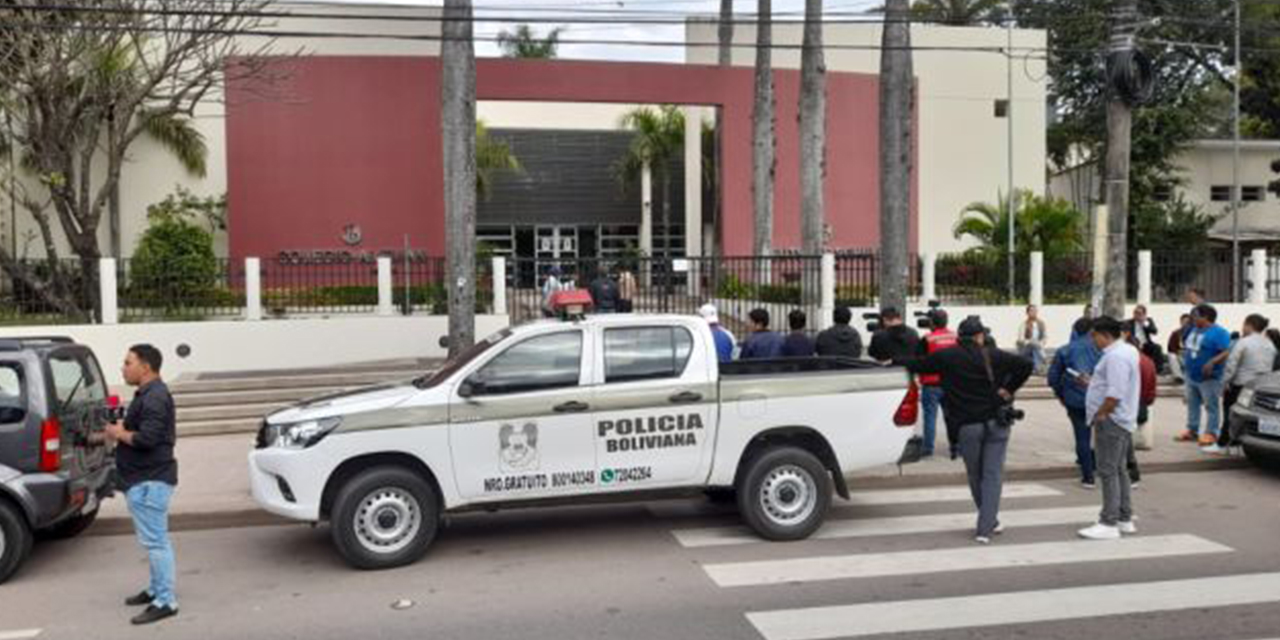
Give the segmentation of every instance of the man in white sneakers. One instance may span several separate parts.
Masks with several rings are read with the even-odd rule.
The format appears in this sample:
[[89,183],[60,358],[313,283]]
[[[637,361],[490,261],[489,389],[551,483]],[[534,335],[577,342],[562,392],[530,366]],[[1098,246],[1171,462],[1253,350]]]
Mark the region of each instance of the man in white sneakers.
[[1099,540],[1119,539],[1122,534],[1136,534],[1130,499],[1130,483],[1126,465],[1133,434],[1137,427],[1141,382],[1139,355],[1137,349],[1121,340],[1122,325],[1118,320],[1104,315],[1095,321],[1092,330],[1092,338],[1103,354],[1095,368],[1086,394],[1086,415],[1093,430],[1095,443],[1096,473],[1102,488],[1103,506],[1098,524],[1078,531],[1082,538]]

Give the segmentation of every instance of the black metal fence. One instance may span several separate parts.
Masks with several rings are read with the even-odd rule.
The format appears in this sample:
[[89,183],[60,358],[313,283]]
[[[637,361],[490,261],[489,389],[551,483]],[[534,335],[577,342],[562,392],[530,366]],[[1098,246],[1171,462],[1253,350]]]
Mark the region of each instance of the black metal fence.
[[508,259],[508,303],[513,325],[548,316],[548,294],[555,285],[548,286],[549,279],[563,288],[593,289],[592,284],[611,280],[627,308],[636,313],[695,314],[703,304],[712,303],[717,306],[721,322],[738,334],[746,330],[748,313],[754,308],[763,308],[770,313],[773,329],[787,330],[787,315],[797,308],[806,314],[808,330],[818,325],[817,317],[821,310],[821,256],[779,256],[770,258],[736,257],[661,258],[633,257],[612,259],[584,258],[562,260]]
[[[1029,277],[1030,255],[1015,255],[1012,275],[1010,271],[1008,255],[991,252],[970,251],[962,253],[944,253],[937,256],[935,264],[935,289],[938,300],[948,305],[994,305],[1027,301],[1030,295]],[[1013,279],[1013,300],[1010,299],[1010,279],[1011,275]]]
[[[1213,302],[1228,302],[1233,300],[1232,290],[1233,286],[1232,253],[1231,249],[1217,249],[1208,251],[1190,252],[1177,252],[1173,251],[1152,253],[1152,302],[1177,302],[1183,300],[1188,289],[1193,288],[1202,290],[1206,299]],[[1248,275],[1242,264],[1241,271],[1241,281]]]
[[[836,304],[855,308],[874,307],[879,306],[880,284],[880,266],[879,253],[872,250],[865,251],[843,251],[835,254],[836,293],[835,291]],[[923,295],[923,263],[917,255],[911,254],[908,258],[908,268],[907,291],[908,298],[917,299]]]
[[97,261],[83,261],[74,258],[57,260],[18,260],[7,268],[0,266],[0,325],[68,324],[93,322],[99,314],[99,286]]
[[246,302],[245,293],[245,262],[224,259],[206,260],[183,260],[160,262],[144,259],[122,259],[117,262],[117,277],[119,318],[122,322],[181,321],[215,319],[235,319],[243,315]]
[[[1084,304],[1091,300],[1093,289],[1093,254],[1089,252],[1071,252],[1044,257],[1043,273],[1043,300],[1045,304]],[[1133,257],[1134,264],[1129,265],[1129,273],[1136,273],[1136,257]]]

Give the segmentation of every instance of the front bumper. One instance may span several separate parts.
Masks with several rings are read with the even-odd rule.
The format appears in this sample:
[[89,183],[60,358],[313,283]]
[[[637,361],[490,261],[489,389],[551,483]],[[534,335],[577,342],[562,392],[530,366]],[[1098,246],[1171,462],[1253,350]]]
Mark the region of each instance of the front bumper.
[[249,455],[249,471],[252,494],[256,502],[268,512],[295,520],[314,522],[320,520],[320,505],[325,482],[328,476],[328,469],[313,453],[314,449],[295,450],[276,448],[266,448],[253,450]]
[[[1230,416],[1231,432],[1234,438],[1238,438],[1241,444],[1252,449],[1261,450],[1269,454],[1280,456],[1280,438],[1259,433],[1258,424],[1258,415],[1252,408],[1234,407]],[[1276,416],[1279,420],[1280,416]]]

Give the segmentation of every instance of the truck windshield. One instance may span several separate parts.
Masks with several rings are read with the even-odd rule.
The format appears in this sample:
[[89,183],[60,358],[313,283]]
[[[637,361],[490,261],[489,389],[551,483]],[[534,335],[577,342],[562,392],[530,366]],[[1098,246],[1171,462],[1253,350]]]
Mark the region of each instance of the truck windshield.
[[487,337],[443,364],[440,368],[433,372],[418,378],[413,381],[414,386],[420,389],[426,389],[434,387],[446,380],[477,357],[509,337],[511,333],[509,329],[505,329]]

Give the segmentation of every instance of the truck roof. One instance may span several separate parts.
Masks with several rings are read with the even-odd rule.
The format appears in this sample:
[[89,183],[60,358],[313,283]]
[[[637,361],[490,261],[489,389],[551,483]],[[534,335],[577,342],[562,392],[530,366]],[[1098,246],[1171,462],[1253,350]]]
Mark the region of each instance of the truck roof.
[[637,326],[656,323],[673,323],[686,324],[704,322],[698,316],[677,314],[631,314],[606,314],[588,315],[582,319],[575,320],[543,319],[512,327],[511,330],[518,333],[535,329],[539,330],[570,325],[591,326]]
[[74,340],[67,336],[28,336],[8,337],[0,336],[0,351],[47,350],[62,346],[75,344]]

